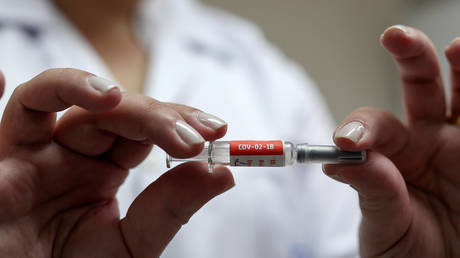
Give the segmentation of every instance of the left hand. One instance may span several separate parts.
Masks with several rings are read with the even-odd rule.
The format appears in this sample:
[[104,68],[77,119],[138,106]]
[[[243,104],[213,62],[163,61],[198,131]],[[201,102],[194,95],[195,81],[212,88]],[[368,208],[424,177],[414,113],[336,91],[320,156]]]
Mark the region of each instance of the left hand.
[[[225,134],[226,125],[212,126],[201,124],[206,118],[215,119],[190,107],[161,102],[140,95],[122,94],[117,88],[97,87],[89,81],[91,74],[73,69],[53,69],[45,72],[16,88],[7,105],[0,126],[0,257],[134,257],[158,257],[180,228],[197,210],[214,197],[234,186],[233,177],[226,167],[216,167],[213,174],[208,173],[207,164],[193,162],[180,165],[165,173],[142,192],[131,205],[126,217],[120,220],[115,194],[127,175],[128,169],[139,164],[149,152],[153,143],[165,149],[169,154],[184,157],[194,156],[200,152],[206,139],[213,140]],[[56,123],[56,112],[70,107],[74,107]],[[0,71],[0,93],[3,88],[3,77]]]
[[[382,45],[394,56],[401,75],[408,125],[402,124],[393,114],[372,108],[360,108],[349,115],[335,133],[334,139],[337,145],[346,150],[369,150],[367,162],[360,165],[330,165],[324,166],[325,173],[342,182],[349,184],[358,191],[361,209],[363,216],[360,229],[360,252],[363,257],[460,257],[460,126],[448,122],[446,100],[437,57],[433,45],[425,34],[415,29],[402,26],[395,26],[386,30],[381,39]],[[460,40],[455,40],[446,50],[446,55],[450,62],[452,74],[452,84],[450,112],[455,121],[460,115]]]

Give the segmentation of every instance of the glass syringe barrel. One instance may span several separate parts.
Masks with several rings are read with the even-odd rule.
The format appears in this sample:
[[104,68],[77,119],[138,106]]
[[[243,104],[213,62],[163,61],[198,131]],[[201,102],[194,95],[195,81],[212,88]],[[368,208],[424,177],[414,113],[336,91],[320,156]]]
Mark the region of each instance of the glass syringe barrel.
[[178,159],[167,155],[166,161],[168,169],[172,162],[203,161],[208,162],[210,173],[214,165],[222,165],[252,167],[281,167],[293,165],[295,163],[358,163],[366,160],[366,151],[355,152],[345,151],[335,146],[317,145],[301,144],[295,145],[291,142],[275,140],[277,141],[223,141],[207,142],[200,154],[194,157],[186,159]]

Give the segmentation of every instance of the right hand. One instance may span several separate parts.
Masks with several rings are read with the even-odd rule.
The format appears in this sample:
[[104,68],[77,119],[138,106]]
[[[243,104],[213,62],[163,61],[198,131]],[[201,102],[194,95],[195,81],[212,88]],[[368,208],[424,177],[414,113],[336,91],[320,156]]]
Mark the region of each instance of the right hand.
[[[184,223],[206,202],[235,185],[229,170],[223,167],[216,168],[214,174],[208,174],[206,164],[196,163],[186,163],[171,170],[163,175],[144,190],[131,206],[126,217],[120,221],[115,194],[127,175],[128,169],[140,164],[155,143],[173,156],[188,157],[195,155],[202,149],[204,140],[213,140],[225,134],[226,126],[217,127],[198,119],[199,111],[189,107],[159,102],[144,96],[128,94],[121,95],[120,91],[116,88],[101,92],[92,87],[87,79],[93,75],[81,71],[68,69],[57,69],[47,71],[18,87],[13,94],[3,115],[0,132],[0,257],[158,257]],[[73,105],[78,106],[73,108],[55,124],[55,112],[63,110]],[[0,90],[5,85],[0,73]]]
[[[324,166],[325,172],[330,176],[344,183],[349,184],[358,192],[362,214],[360,230],[360,253],[362,257],[460,257],[460,125],[460,42],[456,39],[446,50],[446,56],[450,62],[452,85],[450,94],[446,94],[440,71],[439,61],[433,44],[423,32],[416,29],[399,25],[391,27],[385,31],[381,38],[381,43],[393,57],[400,72],[407,122],[404,123],[391,113],[381,110],[367,107],[358,109],[349,115],[335,133],[334,140],[339,147],[352,151],[368,150],[368,160],[362,164],[337,164]],[[446,95],[450,95],[450,105],[447,105]],[[447,113],[456,118],[453,124]]]

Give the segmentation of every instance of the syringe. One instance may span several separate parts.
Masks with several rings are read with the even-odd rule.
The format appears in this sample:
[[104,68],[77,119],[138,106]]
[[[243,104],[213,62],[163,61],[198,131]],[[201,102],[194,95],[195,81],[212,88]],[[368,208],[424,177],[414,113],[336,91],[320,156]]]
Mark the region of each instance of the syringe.
[[186,159],[178,159],[171,156],[167,155],[166,159],[167,167],[170,168],[172,162],[203,161],[208,162],[209,172],[212,173],[214,165],[221,165],[251,167],[281,167],[290,166],[296,163],[304,164],[309,163],[358,163],[366,161],[366,151],[355,152],[345,151],[335,146],[301,144],[294,145],[292,142],[276,140],[277,141],[223,141],[207,142],[200,154],[194,157]]

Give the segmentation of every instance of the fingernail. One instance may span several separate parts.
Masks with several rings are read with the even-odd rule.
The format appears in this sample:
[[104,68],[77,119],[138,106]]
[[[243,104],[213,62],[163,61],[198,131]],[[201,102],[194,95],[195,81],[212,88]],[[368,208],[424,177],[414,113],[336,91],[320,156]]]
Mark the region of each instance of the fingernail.
[[216,116],[203,112],[199,112],[197,116],[199,121],[206,126],[210,128],[216,130],[228,124],[223,120]]
[[360,122],[354,121],[345,125],[336,131],[335,136],[335,138],[345,138],[357,144],[364,134],[365,132],[365,128],[363,124]]
[[118,87],[118,85],[116,82],[112,81],[96,76],[91,76],[87,78],[88,82],[92,87],[101,92],[107,92],[116,87]]
[[400,31],[407,35],[410,35],[411,33],[411,29],[409,27],[402,25],[398,24],[400,25],[394,25],[386,29],[383,34],[385,34],[390,31],[395,29]]
[[204,138],[193,128],[182,120],[177,120],[176,123],[176,130],[179,135],[183,141],[187,143],[189,145],[194,145],[204,143]]

